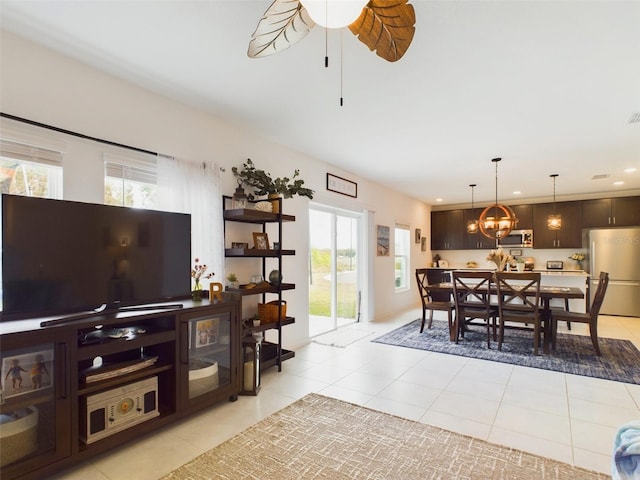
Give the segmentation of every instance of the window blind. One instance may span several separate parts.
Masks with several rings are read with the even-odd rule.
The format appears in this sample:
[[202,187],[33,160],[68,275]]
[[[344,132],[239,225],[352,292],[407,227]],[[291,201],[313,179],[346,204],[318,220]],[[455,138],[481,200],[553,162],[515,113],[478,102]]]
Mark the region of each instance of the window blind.
[[0,156],[49,165],[54,166],[62,166],[62,153],[60,152],[43,148],[12,141],[5,139],[0,139]]

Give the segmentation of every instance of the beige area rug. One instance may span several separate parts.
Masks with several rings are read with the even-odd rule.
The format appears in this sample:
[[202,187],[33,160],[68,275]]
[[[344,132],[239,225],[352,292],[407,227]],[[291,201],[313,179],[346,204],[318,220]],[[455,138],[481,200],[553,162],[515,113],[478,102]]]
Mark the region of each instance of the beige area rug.
[[243,479],[305,480],[310,479],[385,479],[419,480],[436,479],[459,480],[465,479],[494,480],[606,479],[610,477],[530,454],[497,445],[316,394],[310,394],[272,415],[164,477],[164,480]]

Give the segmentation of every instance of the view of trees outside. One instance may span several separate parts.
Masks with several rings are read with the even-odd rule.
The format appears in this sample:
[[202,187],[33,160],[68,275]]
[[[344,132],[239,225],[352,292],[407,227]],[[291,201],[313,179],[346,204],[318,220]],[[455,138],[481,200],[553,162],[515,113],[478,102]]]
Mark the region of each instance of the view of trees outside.
[[[311,210],[310,215],[311,232],[310,243],[309,314],[313,316],[331,317],[332,293],[333,288],[332,263],[332,255],[336,255],[336,314],[339,319],[355,319],[357,314],[357,267],[358,263],[357,252],[357,219],[349,217],[338,215],[323,211]],[[332,248],[332,235],[336,235],[335,252]],[[335,229],[332,224],[335,218]]]
[[0,191],[3,193],[47,198],[56,197],[51,190],[53,186],[55,170],[60,171],[62,167],[57,167],[17,160],[5,157],[0,157]]
[[[311,266],[312,264],[309,298],[309,315],[331,316],[331,249],[325,249],[311,248]],[[355,318],[356,314],[357,283],[353,281],[347,282],[340,282],[340,274],[353,272],[355,278],[356,251],[352,249],[337,250],[337,269],[340,286],[337,304],[337,316],[344,318]]]
[[157,188],[155,184],[143,183],[120,178],[105,176],[105,188],[104,201],[105,205],[124,206],[142,208],[152,208],[156,206]]

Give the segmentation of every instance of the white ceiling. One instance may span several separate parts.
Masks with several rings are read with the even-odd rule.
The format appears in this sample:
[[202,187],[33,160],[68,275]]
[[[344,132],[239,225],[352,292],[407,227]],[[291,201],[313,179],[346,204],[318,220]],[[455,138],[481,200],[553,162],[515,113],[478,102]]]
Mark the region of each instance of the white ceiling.
[[[403,59],[391,64],[374,55],[346,29],[328,32],[329,68],[324,68],[325,30],[316,25],[309,35],[291,48],[271,57],[250,60],[245,53],[255,27],[272,0],[128,1],[0,1],[1,27],[79,59],[98,68],[251,129],[276,142],[432,204],[440,197],[446,205],[471,202],[470,183],[476,183],[475,202],[491,202],[495,196],[494,156],[503,158],[499,165],[499,200],[516,204],[518,199],[549,201],[554,187],[549,175],[558,172],[557,197],[606,193],[637,194],[640,190],[640,120],[630,123],[633,114],[640,116],[640,0],[568,1],[454,1],[411,0],[417,16],[415,39]],[[340,68],[340,39],[343,44],[342,86]],[[623,173],[629,167],[636,167],[636,173]],[[615,180],[623,180],[625,185],[613,187]],[[591,177],[607,174],[608,178],[595,180]],[[342,87],[344,106],[338,105]]]

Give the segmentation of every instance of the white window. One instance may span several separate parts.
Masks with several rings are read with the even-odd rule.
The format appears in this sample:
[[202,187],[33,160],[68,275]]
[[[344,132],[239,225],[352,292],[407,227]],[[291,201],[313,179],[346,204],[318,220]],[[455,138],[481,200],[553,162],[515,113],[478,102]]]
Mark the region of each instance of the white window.
[[110,154],[104,154],[105,164],[105,176],[104,203],[108,205],[144,208],[157,208],[157,166],[155,158],[141,159],[118,156]]
[[407,290],[409,286],[410,245],[410,230],[408,227],[400,226],[396,226],[394,234],[395,269],[395,291],[397,292]]
[[62,153],[38,147],[23,144],[3,139],[0,139],[0,193],[5,193],[36,197],[62,199]]

